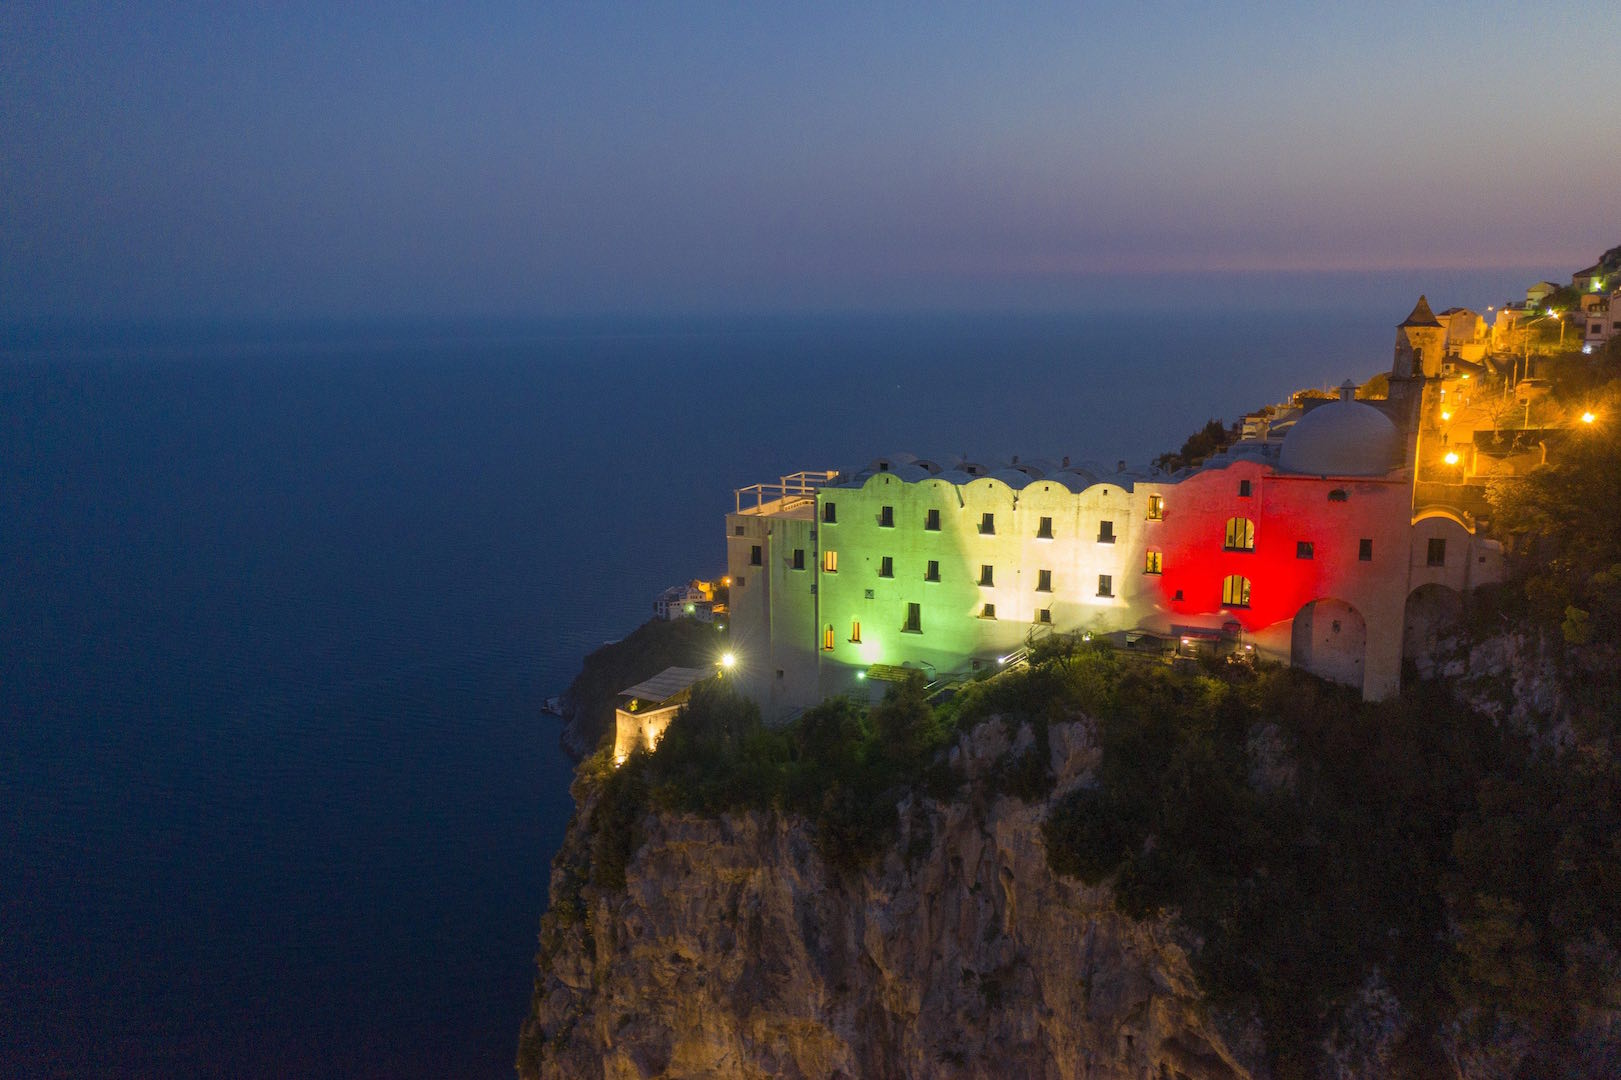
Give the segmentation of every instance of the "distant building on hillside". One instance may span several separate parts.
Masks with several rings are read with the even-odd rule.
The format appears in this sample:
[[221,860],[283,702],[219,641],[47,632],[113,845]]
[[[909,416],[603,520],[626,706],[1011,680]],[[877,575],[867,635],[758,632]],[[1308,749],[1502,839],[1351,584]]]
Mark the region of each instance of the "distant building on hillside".
[[1447,355],[1478,362],[1484,357],[1486,349],[1487,328],[1484,321],[1478,313],[1466,308],[1452,307],[1435,316],[1445,329],[1445,350]]
[[653,606],[655,619],[674,620],[682,618],[693,618],[705,622],[712,621],[717,611],[724,612],[724,604],[717,608],[715,583],[696,579],[683,586],[673,586],[663,591],[655,600]]
[[1533,306],[1539,306],[1545,302],[1549,296],[1558,291],[1560,287],[1557,283],[1546,281],[1539,281],[1526,289],[1526,302]]
[[1572,279],[1572,288],[1577,292],[1583,294],[1603,292],[1607,283],[1614,287],[1610,280],[1617,275],[1609,273],[1602,264],[1596,264],[1573,274]]
[[[1042,461],[950,465],[896,454],[849,473],[803,473],[740,490],[726,525],[733,639],[739,681],[775,722],[833,694],[855,693],[912,668],[938,684],[998,665],[1048,633],[1122,634],[1129,640],[1164,641],[1172,651],[1228,649],[1292,663],[1378,699],[1397,690],[1403,657],[1425,652],[1437,628],[1460,608],[1462,591],[1501,578],[1501,550],[1451,498],[1461,477],[1445,441],[1443,384],[1468,385],[1469,372],[1444,376],[1446,331],[1422,298],[1398,330],[1388,401],[1358,402],[1348,382],[1337,400],[1315,401],[1248,426],[1253,432],[1196,468],[1169,475],[1091,469]],[[1414,478],[1431,461],[1440,472],[1421,495]]]

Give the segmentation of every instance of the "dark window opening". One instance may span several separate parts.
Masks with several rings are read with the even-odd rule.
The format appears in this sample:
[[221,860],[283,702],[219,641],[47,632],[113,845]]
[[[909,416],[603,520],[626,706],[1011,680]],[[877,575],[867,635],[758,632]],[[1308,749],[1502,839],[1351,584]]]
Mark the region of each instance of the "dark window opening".
[[1052,517],[1043,516],[1039,520],[1037,538],[1048,539],[1053,539]]
[[836,504],[833,502],[826,502],[823,505],[822,522],[826,523],[836,523]]
[[805,553],[804,549],[794,549],[792,563],[793,570],[805,570]]
[[1427,565],[1431,567],[1445,566],[1445,558],[1446,540],[1441,538],[1427,540]]
[[1104,520],[1099,523],[1098,543],[1115,543],[1115,538],[1112,521]]
[[1252,482],[1248,479],[1244,479],[1239,481],[1239,489],[1238,493],[1240,497],[1250,498],[1252,494]]
[[925,529],[929,531],[939,531],[941,527],[940,520],[940,511],[937,509],[929,509],[926,513]]
[[1038,582],[1036,587],[1036,591],[1041,592],[1052,592],[1052,573],[1050,569],[1040,569],[1038,572]]
[[997,614],[994,603],[987,603],[982,606],[981,618],[988,619],[995,619]]
[[1112,597],[1112,575],[1100,574],[1098,577],[1098,584],[1097,595],[1100,597]]
[[993,535],[995,531],[994,513],[983,513],[979,531],[982,535]]
[[762,547],[758,545],[751,546],[750,565],[757,566],[762,565]]
[[1314,559],[1314,546],[1313,542],[1301,541],[1297,541],[1297,559],[1310,560]]
[[921,626],[920,603],[909,603],[906,621],[903,630],[907,632],[921,633]]
[[987,564],[981,566],[979,582],[980,586],[993,586],[993,567]]
[[1050,624],[1052,621],[1050,609],[1044,608],[1037,611],[1037,623]]
[[889,578],[894,577],[893,558],[890,556],[883,556],[880,561],[880,565],[878,573],[880,577]]
[[929,560],[927,564],[925,578],[926,581],[936,582],[940,581],[939,561],[933,560]]
[[879,523],[880,527],[890,528],[894,528],[894,514],[893,507],[887,505],[881,507],[880,512]]
[[1364,538],[1359,540],[1359,561],[1372,561],[1373,555],[1373,542],[1371,538]]

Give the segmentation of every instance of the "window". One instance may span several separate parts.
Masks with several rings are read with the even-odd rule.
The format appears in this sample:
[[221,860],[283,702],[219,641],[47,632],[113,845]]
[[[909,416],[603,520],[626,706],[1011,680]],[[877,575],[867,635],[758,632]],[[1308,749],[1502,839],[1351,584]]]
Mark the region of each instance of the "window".
[[1037,538],[1046,539],[1053,539],[1052,517],[1044,516],[1039,519]]
[[1445,554],[1446,542],[1444,538],[1428,539],[1427,550],[1427,565],[1431,567],[1445,566]]
[[993,535],[995,532],[994,513],[983,513],[979,531],[983,535]]
[[1373,542],[1371,538],[1364,538],[1359,540],[1359,561],[1367,562],[1372,561],[1373,555]]
[[833,573],[837,572],[837,553],[833,550],[827,550],[823,551],[822,566],[823,573]]
[[1228,607],[1247,608],[1250,604],[1250,583],[1249,579],[1240,575],[1231,575],[1224,578],[1223,591],[1223,604]]
[[894,512],[892,506],[885,505],[881,507],[880,511],[879,522],[880,527],[889,528],[894,528]]
[[1038,582],[1036,586],[1036,591],[1041,592],[1052,592],[1052,573],[1050,569],[1040,569],[1038,572]]
[[1105,520],[1099,522],[1099,531],[1097,539],[1099,543],[1115,543],[1115,538],[1112,521]]
[[880,577],[890,578],[894,577],[893,558],[890,556],[882,556],[880,562],[878,573]]
[[795,549],[793,553],[792,568],[801,571],[805,569],[805,553],[804,549]]
[[1239,481],[1239,488],[1238,493],[1239,497],[1247,498],[1252,496],[1252,482],[1248,479],[1243,479]]
[[1224,546],[1225,550],[1244,551],[1253,551],[1255,544],[1255,525],[1250,519],[1242,517],[1229,518],[1226,524]]
[[1097,596],[1101,597],[1112,597],[1112,575],[1100,574],[1098,578]]
[[762,547],[758,545],[751,546],[750,565],[757,566],[762,565]]
[[940,511],[937,509],[929,509],[926,513],[925,529],[929,531],[939,531],[941,526],[940,523]]
[[993,566],[986,564],[981,566],[979,582],[980,586],[993,586]]
[[850,641],[859,644],[861,641],[861,625],[859,620],[852,620],[851,626]]
[[1163,557],[1162,552],[1155,550],[1146,551],[1144,573],[1149,574],[1161,574],[1163,567]]
[[824,629],[822,647],[824,651],[832,651],[834,648],[834,628],[832,624],[827,624]]
[[745,527],[742,525],[736,525],[734,528],[734,536],[741,536],[745,535]]
[[1329,492],[1327,497],[1329,501],[1336,502],[1344,502],[1348,501],[1348,493],[1343,489],[1334,489]]
[[1152,520],[1162,520],[1164,512],[1164,500],[1162,495],[1151,495],[1148,499],[1147,519]]
[[921,633],[920,603],[909,603],[906,621],[903,627],[903,632]]
[[742,575],[735,575],[733,579],[733,587],[741,588],[746,585],[746,578]]
[[822,519],[823,523],[831,524],[837,522],[836,505],[834,502],[825,502],[822,508]]
[[939,562],[936,560],[929,560],[927,564],[925,576],[925,581],[936,582],[940,581]]
[[1050,608],[1038,609],[1036,621],[1043,624],[1050,624],[1052,621]]
[[1314,559],[1314,547],[1313,542],[1299,541],[1297,544],[1297,559],[1310,560]]
[[982,606],[981,618],[986,619],[995,619],[997,614],[994,603],[987,603]]

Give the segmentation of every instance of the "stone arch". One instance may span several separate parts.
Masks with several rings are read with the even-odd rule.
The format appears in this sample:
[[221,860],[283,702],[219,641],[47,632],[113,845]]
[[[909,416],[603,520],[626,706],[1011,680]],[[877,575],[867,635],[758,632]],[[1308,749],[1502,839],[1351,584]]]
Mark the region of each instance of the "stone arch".
[[1367,629],[1364,617],[1353,605],[1336,598],[1319,598],[1303,606],[1294,617],[1291,634],[1291,664],[1326,679],[1362,690],[1367,647]]
[[1438,583],[1427,583],[1415,588],[1407,597],[1404,614],[1402,655],[1404,660],[1432,660],[1437,641],[1457,625],[1462,613],[1462,597],[1456,590]]

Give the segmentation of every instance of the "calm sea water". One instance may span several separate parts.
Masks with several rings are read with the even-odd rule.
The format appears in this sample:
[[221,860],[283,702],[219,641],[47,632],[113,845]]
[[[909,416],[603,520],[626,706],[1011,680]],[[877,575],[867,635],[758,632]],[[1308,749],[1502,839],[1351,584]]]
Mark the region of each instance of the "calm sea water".
[[731,489],[791,470],[858,464],[885,451],[1145,460],[1204,423],[1276,399],[1294,387],[1366,376],[1386,365],[1394,313],[1381,309],[1287,317],[872,319],[742,323],[572,323],[505,331],[130,335],[92,339],[14,338],[0,360],[0,1073],[19,1075],[508,1077],[527,994],[549,863],[569,814],[568,764],[539,705],[566,685],[585,651],[634,627],[661,586],[720,570]]

